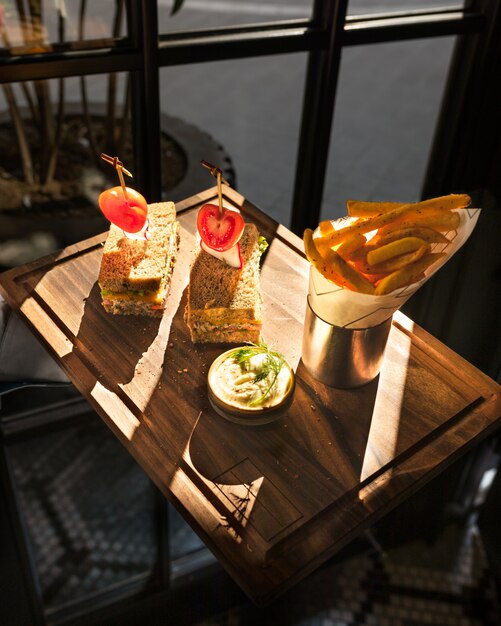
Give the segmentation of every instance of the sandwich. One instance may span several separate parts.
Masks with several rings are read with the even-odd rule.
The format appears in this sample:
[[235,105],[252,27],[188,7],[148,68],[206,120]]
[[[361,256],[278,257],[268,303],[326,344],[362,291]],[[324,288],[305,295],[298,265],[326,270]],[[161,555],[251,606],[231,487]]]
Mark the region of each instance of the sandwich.
[[241,268],[231,266],[203,249],[199,251],[191,267],[188,291],[188,300],[185,312],[185,318],[193,343],[226,343],[259,342],[262,323],[262,300],[260,288],[260,259],[261,255],[258,230],[254,224],[246,224],[238,244],[240,248]]
[[123,315],[142,315],[161,317],[170,288],[171,279],[179,244],[179,224],[176,219],[175,206],[173,202],[162,202],[148,205],[148,228],[146,240],[128,238],[120,228],[112,223],[104,247],[98,282],[101,289],[102,303],[107,313]]

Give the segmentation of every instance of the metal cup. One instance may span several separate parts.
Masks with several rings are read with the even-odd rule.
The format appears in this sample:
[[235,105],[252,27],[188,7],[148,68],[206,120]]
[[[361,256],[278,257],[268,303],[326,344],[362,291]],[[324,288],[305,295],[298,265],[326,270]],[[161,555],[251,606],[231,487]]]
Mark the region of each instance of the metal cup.
[[302,351],[302,359],[305,366],[315,379],[329,386],[340,388],[350,388],[363,385],[371,381],[379,374],[392,321],[392,316],[377,326],[361,329],[349,329],[333,325],[320,318],[312,309],[308,298],[305,320]]

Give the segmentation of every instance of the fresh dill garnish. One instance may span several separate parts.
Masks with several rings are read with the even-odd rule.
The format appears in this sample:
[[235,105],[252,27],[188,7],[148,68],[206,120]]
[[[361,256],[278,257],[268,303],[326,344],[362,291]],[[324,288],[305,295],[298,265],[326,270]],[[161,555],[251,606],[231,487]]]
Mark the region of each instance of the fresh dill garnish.
[[278,376],[284,364],[285,360],[282,354],[269,348],[264,340],[258,343],[250,343],[248,347],[244,347],[237,350],[232,354],[232,358],[245,370],[246,362],[250,360],[253,356],[260,354],[264,354],[265,358],[260,368],[254,375],[253,383],[257,383],[270,377],[270,383],[261,396],[249,403],[249,406],[257,406],[265,401],[270,394],[278,378]]

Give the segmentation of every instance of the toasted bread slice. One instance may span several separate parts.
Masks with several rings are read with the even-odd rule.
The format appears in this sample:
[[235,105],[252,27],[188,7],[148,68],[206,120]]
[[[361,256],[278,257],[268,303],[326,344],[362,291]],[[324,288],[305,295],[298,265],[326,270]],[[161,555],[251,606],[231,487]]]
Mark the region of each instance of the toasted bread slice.
[[148,215],[149,219],[148,236],[147,241],[128,239],[118,227],[111,225],[108,237],[104,247],[98,282],[101,288],[102,302],[106,311],[113,314],[161,316],[170,287],[171,277],[177,254],[179,242],[179,224],[176,220],[175,205],[171,201],[149,205]]
[[147,235],[147,241],[130,239],[126,237],[121,229],[112,224],[104,248],[98,282],[101,288],[111,292],[122,293],[129,291],[155,291],[159,290],[165,275],[166,261],[178,244],[173,245],[173,235],[177,237],[178,225],[176,218],[175,206],[173,202],[163,202],[148,205],[148,212],[149,225]]
[[201,249],[191,268],[185,319],[194,342],[229,342],[255,341],[259,339],[262,320],[262,301],[260,289],[260,277],[259,264],[261,256],[258,243],[258,230],[254,224],[246,224],[240,243],[240,251],[243,263],[242,269],[232,268]]

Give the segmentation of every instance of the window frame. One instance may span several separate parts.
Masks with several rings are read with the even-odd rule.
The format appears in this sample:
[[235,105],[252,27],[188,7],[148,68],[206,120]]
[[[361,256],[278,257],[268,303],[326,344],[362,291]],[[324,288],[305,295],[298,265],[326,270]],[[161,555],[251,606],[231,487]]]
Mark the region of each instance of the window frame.
[[148,197],[161,197],[159,71],[164,67],[206,62],[302,52],[309,53],[297,156],[293,200],[289,227],[297,233],[319,221],[342,47],[423,38],[481,33],[485,27],[485,14],[471,3],[467,6],[393,12],[364,15],[347,15],[348,0],[314,0],[311,19],[286,20],[223,28],[158,34],[158,4],[149,0],[127,0],[128,37],[108,41],[106,46],[95,49],[64,50],[32,55],[4,56],[0,61],[0,83],[4,83],[130,71],[132,82],[132,122],[136,180]]

